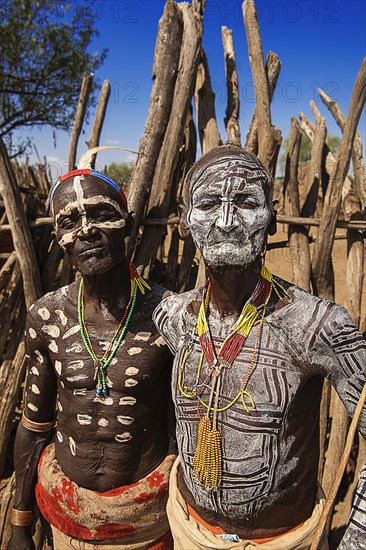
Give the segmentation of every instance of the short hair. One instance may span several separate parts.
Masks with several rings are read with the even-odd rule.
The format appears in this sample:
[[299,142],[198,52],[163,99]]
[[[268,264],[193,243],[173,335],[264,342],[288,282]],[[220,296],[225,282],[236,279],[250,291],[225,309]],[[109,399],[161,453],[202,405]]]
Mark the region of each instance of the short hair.
[[190,169],[187,174],[184,182],[183,195],[183,201],[187,207],[190,202],[190,194],[195,187],[201,185],[205,180],[205,172],[210,166],[214,170],[215,166],[227,160],[228,164],[228,168],[231,167],[240,166],[253,176],[257,176],[259,171],[264,176],[261,182],[266,195],[271,199],[273,194],[274,183],[272,178],[268,171],[256,155],[244,149],[237,145],[231,143],[227,143],[211,150],[202,156]]

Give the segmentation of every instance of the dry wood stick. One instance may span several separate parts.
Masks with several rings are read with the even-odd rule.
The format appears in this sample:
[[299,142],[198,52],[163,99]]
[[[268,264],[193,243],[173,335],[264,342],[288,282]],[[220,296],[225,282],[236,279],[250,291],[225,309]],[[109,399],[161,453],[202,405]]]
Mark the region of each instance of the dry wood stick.
[[[90,138],[86,143],[89,149],[98,146],[107,108],[110,95],[110,84],[108,80],[104,80],[101,90],[93,125],[91,133]],[[95,166],[96,155],[94,155],[91,162],[91,167],[94,168]]]
[[[299,217],[300,211],[300,204],[298,184],[298,165],[300,150],[301,136],[299,123],[296,118],[292,118],[289,140],[288,153],[286,161],[286,166],[284,182],[284,196],[285,213],[289,216]],[[310,252],[309,241],[307,231],[304,227],[289,225],[288,234],[292,266],[294,283],[305,290],[310,292]]]
[[262,46],[260,34],[257,14],[253,0],[244,0],[243,5],[243,13],[248,45],[249,57],[253,78],[256,102],[256,115],[258,122],[258,157],[268,169],[274,177],[277,159],[282,139],[280,130],[274,127],[271,122],[269,92],[264,63]]
[[325,527],[330,513],[334,505],[335,498],[341,482],[349,457],[352,447],[354,437],[359,419],[366,396],[366,383],[365,383],[358,402],[349,430],[343,454],[337,470],[335,478],[331,488],[315,534],[311,545],[310,550],[318,550]]
[[357,128],[358,123],[366,100],[366,56],[363,61],[355,82],[352,94],[349,111],[338,153],[337,160],[334,173],[329,183],[325,198],[323,212],[313,255],[312,268],[314,286],[315,293],[319,296],[332,299],[332,295],[328,277],[330,268],[331,256],[336,225],[340,207],[342,195],[341,193],[343,183],[348,171],[353,141]]
[[183,29],[183,22],[180,10],[175,2],[166,2],[164,12],[159,24],[153,64],[153,78],[154,82],[151,94],[147,119],[143,135],[139,144],[139,152],[136,164],[134,168],[130,183],[130,191],[128,199],[130,210],[135,213],[135,222],[134,227],[126,245],[127,256],[132,257],[136,239],[145,210],[157,162],[169,119],[174,95],[174,89],[179,67],[179,61]]
[[0,137],[0,192],[4,201],[8,219],[11,228],[14,246],[22,273],[25,299],[28,307],[42,295],[42,289],[40,272],[32,238],[24,209],[12,166],[2,139]]
[[[192,4],[182,3],[176,5],[182,14],[184,22],[182,44],[180,55],[179,72],[176,82],[171,113],[156,167],[149,200],[149,216],[154,217],[166,216],[170,200],[170,195],[173,177],[176,171],[180,148],[182,144],[185,124],[194,88],[199,58],[203,29],[202,18],[200,14],[195,11]],[[147,278],[162,239],[164,230],[157,227],[143,233],[141,241],[134,258],[134,264]]]
[[241,139],[239,121],[240,104],[239,91],[238,76],[236,64],[235,53],[233,42],[232,31],[225,26],[222,26],[222,39],[225,57],[225,69],[228,95],[226,113],[224,121],[229,141],[237,145],[241,146]]
[[[363,211],[366,207],[366,176],[362,152],[362,141],[359,132],[356,132],[353,143],[352,152],[352,160],[356,186],[362,205],[361,207]],[[338,125],[343,132],[345,126],[346,120],[337,102],[329,97],[325,92],[318,88],[318,92],[323,102],[329,109]]]
[[201,146],[202,154],[204,154],[210,150],[220,145],[222,142],[217,124],[215,109],[215,95],[212,89],[209,69],[206,55],[202,46],[200,56],[200,61],[198,66],[194,96],[198,128]]
[[321,116],[315,104],[312,100],[310,103],[316,120],[314,135],[312,142],[311,155],[307,177],[307,189],[305,201],[300,214],[305,217],[311,217],[315,213],[319,196],[319,192],[322,188],[323,170],[323,161],[324,149],[327,133],[325,118]]
[[[325,168],[327,173],[331,178],[333,175],[335,170],[336,160],[334,156],[328,146],[326,142],[324,146],[325,164]],[[304,113],[300,112],[299,114],[300,118],[300,124],[301,128],[310,140],[310,142],[314,140],[315,127],[306,116]],[[350,179],[346,175],[342,189],[342,198],[343,200],[352,188],[352,183]]]
[[68,157],[68,170],[70,171],[74,169],[76,165],[76,156],[78,141],[82,128],[86,111],[87,104],[91,88],[94,75],[92,73],[87,76],[83,78],[75,116],[72,130],[70,138]]
[[[271,103],[280,72],[281,68],[281,63],[278,55],[269,50],[267,57],[265,70],[268,82],[269,98],[269,102]],[[245,144],[245,148],[254,154],[258,154],[258,123],[256,114],[256,110],[254,108],[253,116],[250,125]]]

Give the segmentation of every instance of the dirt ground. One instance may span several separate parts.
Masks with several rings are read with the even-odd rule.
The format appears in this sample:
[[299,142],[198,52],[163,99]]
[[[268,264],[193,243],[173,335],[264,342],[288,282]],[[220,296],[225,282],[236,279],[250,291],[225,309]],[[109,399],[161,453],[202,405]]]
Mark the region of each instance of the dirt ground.
[[[335,275],[335,301],[341,305],[345,306],[347,297],[346,273],[347,253],[347,249],[346,230],[337,230],[335,243],[332,256]],[[286,248],[274,249],[267,251],[266,260],[266,265],[271,272],[289,281],[292,281],[292,268],[289,249],[287,246]],[[283,224],[278,224],[276,236],[270,237],[269,243],[283,241],[287,241],[287,234],[288,226]],[[361,314],[361,330],[366,331],[366,276],[363,283]]]

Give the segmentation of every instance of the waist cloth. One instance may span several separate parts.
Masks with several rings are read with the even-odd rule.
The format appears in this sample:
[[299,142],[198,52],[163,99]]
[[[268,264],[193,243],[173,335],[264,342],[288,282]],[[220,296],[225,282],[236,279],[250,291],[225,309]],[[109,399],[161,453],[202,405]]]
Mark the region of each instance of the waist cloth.
[[41,512],[52,527],[73,538],[85,541],[102,541],[118,539],[125,541],[123,548],[144,549],[169,531],[169,526],[166,514],[166,505],[168,494],[170,470],[175,459],[174,455],[167,456],[153,472],[137,482],[104,492],[97,492],[80,487],[63,473],[55,455],[55,446],[51,443],[43,453],[38,464],[38,482],[36,486],[36,499]]
[[[267,550],[309,550],[322,512],[325,505],[325,495],[319,486],[312,515],[300,526],[267,542],[255,542],[255,540],[241,540],[237,542],[229,542],[218,537],[214,534],[215,529],[209,529],[198,518],[196,514],[190,515],[189,508],[178,487],[177,474],[180,460],[178,456],[172,468],[170,479],[169,497],[167,507],[167,512],[174,543],[174,550],[185,550],[189,549],[202,550],[248,550],[252,549]],[[321,550],[328,550],[327,537],[325,533],[319,548]]]

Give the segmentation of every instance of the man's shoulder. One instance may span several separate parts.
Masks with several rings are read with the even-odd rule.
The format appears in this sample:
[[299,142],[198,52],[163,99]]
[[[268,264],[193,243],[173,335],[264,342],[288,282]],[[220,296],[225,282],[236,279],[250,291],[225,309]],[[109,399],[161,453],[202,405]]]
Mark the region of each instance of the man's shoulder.
[[314,325],[319,322],[323,323],[339,320],[339,323],[351,318],[346,308],[330,300],[319,297],[293,284],[276,277],[277,280],[286,291],[289,299],[284,301],[292,307],[288,310],[284,310],[289,318],[291,309],[297,318],[297,323],[302,322],[307,325],[310,323]]
[[156,309],[155,308],[155,312],[163,311],[167,312],[169,316],[175,316],[178,312],[182,313],[186,310],[187,306],[193,302],[201,299],[201,289],[197,289],[193,289],[180,294],[175,293],[171,291],[166,291]]
[[62,309],[64,302],[76,293],[79,282],[74,282],[64,286],[45,294],[31,305],[28,311],[28,318],[35,318],[40,317],[45,321],[57,308]]

